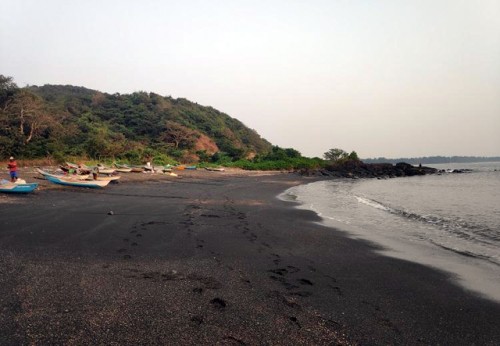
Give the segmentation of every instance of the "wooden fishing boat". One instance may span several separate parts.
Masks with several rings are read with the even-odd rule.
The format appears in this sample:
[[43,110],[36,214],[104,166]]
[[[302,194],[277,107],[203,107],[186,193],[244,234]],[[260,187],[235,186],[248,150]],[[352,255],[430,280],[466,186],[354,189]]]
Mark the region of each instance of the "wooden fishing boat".
[[[60,170],[61,170],[66,173],[75,176],[84,176],[90,174],[90,170],[89,169],[81,168],[74,168],[69,166],[65,166],[61,165],[60,167],[59,165]],[[85,178],[80,178],[83,179],[87,179]]]
[[125,173],[131,172],[132,170],[133,169],[129,166],[125,164],[123,164],[113,163],[113,168],[114,168],[116,172]]
[[66,162],[66,166],[70,168],[75,169],[79,168],[79,165],[74,163],[68,162]]
[[36,183],[13,183],[6,180],[1,180],[0,183],[0,192],[7,193],[24,194],[33,192],[38,186],[38,184]]
[[115,169],[107,168],[99,168],[98,171],[99,174],[111,174],[115,173],[116,170]]
[[106,167],[102,165],[99,164],[97,165],[98,173],[103,174],[113,174],[116,170],[113,168]]
[[120,179],[122,177],[118,175],[112,175],[110,176],[98,176],[96,180],[99,181],[107,181],[111,182],[112,181],[116,181]]
[[206,170],[211,171],[215,171],[224,172],[225,170],[224,168],[220,167],[205,167]]
[[144,166],[131,166],[124,164],[122,164],[114,163],[115,170],[118,172],[125,172],[142,173],[144,170]]
[[126,167],[121,168],[117,167],[115,169],[116,172],[125,173],[127,173],[132,172],[132,168],[128,167],[130,168],[124,168]]
[[49,181],[53,183],[68,186],[84,187],[95,188],[99,188],[104,187],[108,185],[110,181],[106,181],[92,180],[93,181],[85,180],[81,180],[70,177],[63,177],[52,174],[49,173],[40,169],[36,170],[42,175]]

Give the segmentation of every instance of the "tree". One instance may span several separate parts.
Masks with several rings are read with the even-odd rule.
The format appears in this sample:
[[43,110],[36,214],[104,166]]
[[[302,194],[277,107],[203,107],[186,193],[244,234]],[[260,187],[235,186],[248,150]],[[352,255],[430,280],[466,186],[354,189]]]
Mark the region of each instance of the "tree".
[[0,110],[6,111],[5,110],[5,109],[9,102],[17,91],[18,89],[17,85],[14,83],[12,77],[8,77],[3,75],[0,75]]
[[[24,144],[28,144],[33,139],[40,135],[50,124],[52,118],[48,116],[43,100],[38,96],[25,89],[22,89],[15,94],[5,108],[5,113],[9,122],[9,127],[10,131],[15,131]],[[16,136],[13,132],[12,135]]]
[[353,151],[348,155],[348,159],[352,161],[360,161],[358,156],[356,152],[354,151]]
[[324,153],[324,158],[329,161],[334,162],[340,161],[341,160],[347,158],[349,154],[345,151],[341,149],[335,148],[331,149],[328,152]]
[[176,149],[180,147],[189,148],[193,147],[199,134],[193,130],[176,122],[172,121],[166,121],[165,129],[160,138],[164,141],[168,143],[173,143]]

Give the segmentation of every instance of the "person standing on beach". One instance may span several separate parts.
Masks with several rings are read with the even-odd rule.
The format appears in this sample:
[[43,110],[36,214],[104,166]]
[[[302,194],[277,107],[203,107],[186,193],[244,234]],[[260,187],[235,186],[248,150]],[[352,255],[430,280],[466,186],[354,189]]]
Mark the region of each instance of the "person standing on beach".
[[98,166],[94,166],[92,170],[93,179],[96,180],[97,180],[98,175],[99,171],[99,167]]
[[17,170],[17,163],[14,158],[14,157],[11,156],[9,159],[9,163],[8,163],[7,167],[9,170],[10,174],[11,182],[13,182],[17,181],[18,177]]

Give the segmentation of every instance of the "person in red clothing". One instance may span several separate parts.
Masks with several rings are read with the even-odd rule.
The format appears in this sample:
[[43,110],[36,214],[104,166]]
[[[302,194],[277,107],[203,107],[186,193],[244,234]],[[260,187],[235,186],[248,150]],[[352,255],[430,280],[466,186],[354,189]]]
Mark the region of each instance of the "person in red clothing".
[[9,169],[11,180],[11,182],[15,182],[18,178],[17,169],[17,164],[14,158],[14,157],[11,156],[7,167]]

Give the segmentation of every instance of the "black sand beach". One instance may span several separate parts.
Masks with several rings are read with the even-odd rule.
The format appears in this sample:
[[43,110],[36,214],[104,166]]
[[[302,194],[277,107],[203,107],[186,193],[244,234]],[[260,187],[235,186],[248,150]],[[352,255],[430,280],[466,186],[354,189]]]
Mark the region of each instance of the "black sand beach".
[[214,172],[192,172],[179,179],[168,177],[129,180],[97,190],[51,186],[26,196],[0,196],[0,345],[37,344],[91,345],[98,344],[139,345],[199,345],[203,344],[252,345],[322,345],[351,344],[376,345],[500,345],[500,304],[476,296],[456,285],[445,274],[418,264],[378,255],[373,244],[348,238],[344,233],[318,225],[319,218],[310,212],[293,208],[293,203],[279,200],[275,197],[290,186],[313,181],[293,174],[242,175]]

